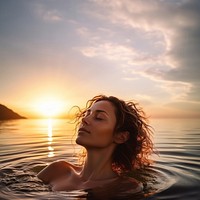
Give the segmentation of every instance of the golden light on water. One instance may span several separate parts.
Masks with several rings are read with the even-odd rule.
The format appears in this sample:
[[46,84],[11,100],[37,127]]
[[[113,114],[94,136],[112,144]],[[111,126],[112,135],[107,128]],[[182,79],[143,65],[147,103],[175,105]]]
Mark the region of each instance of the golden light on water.
[[48,157],[54,157],[54,148],[52,146],[53,139],[53,135],[52,128],[53,130],[52,125],[52,119],[48,119]]
[[52,142],[53,138],[52,137],[52,119],[48,119],[48,141],[51,142]]

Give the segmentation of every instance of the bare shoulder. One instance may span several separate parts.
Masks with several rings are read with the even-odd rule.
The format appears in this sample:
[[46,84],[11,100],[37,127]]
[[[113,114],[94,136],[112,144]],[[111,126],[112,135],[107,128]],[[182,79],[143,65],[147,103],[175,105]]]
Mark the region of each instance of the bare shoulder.
[[62,160],[57,160],[59,161],[56,161],[50,164],[49,167],[52,167],[57,169],[61,169],[62,170],[63,169],[69,171],[73,170],[74,168],[76,170],[77,168],[77,170],[81,167],[72,164],[66,161]]
[[72,164],[63,160],[58,160],[60,161],[56,161],[50,164],[38,173],[37,177],[43,181],[43,182],[48,184],[49,183],[54,180],[58,179],[64,175],[69,175],[74,171],[78,171],[80,167]]

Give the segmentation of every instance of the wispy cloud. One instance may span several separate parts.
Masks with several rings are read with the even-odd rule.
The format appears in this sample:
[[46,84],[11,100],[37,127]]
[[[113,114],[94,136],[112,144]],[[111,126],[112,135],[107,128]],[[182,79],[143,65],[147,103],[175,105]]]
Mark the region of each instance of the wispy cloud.
[[[53,85],[59,88],[62,94],[73,94],[67,97],[66,101],[71,97],[74,101],[90,97],[98,92],[120,95],[124,98],[135,98],[149,107],[151,111],[157,108],[159,114],[161,108],[166,107],[164,114],[167,109],[176,111],[199,115],[200,103],[200,61],[199,57],[200,47],[200,25],[199,21],[200,15],[200,0],[96,0],[74,1],[55,0],[43,1],[29,1],[19,0],[17,1],[1,1],[1,52],[1,68],[5,71],[1,86],[2,94],[1,98],[5,101],[11,101],[10,94],[18,94],[22,91],[30,91],[25,86],[33,87],[38,90],[37,83],[46,82],[41,91],[46,87],[54,93]],[[16,85],[9,95],[11,78]],[[35,92],[31,90],[31,95],[38,95],[38,91]]]
[[129,46],[122,44],[105,43],[85,48],[82,49],[82,53],[87,56],[97,56],[104,55],[107,59],[126,61],[126,63],[135,73],[139,73],[148,76],[153,79],[157,80],[161,80],[160,84],[163,84],[163,88],[174,93],[175,97],[177,92],[181,93],[182,98],[193,101],[194,98],[199,101],[200,99],[200,95],[194,95],[200,91],[200,81],[199,77],[200,71],[200,61],[199,57],[200,47],[200,24],[198,19],[200,18],[200,1],[196,0],[184,1],[176,1],[176,2],[152,0],[146,1],[134,0],[136,1],[126,0],[122,1],[118,0],[113,1],[101,0],[92,0],[93,3],[102,9],[98,14],[94,13],[92,14],[113,25],[126,29],[132,30],[133,33],[138,30],[145,35],[146,33],[157,34],[162,36],[157,44],[163,50],[153,55],[150,51],[148,52],[139,51]]
[[[129,38],[122,43],[116,42],[112,40],[107,40],[107,38],[109,34],[111,38],[114,34],[111,30],[107,29],[98,28],[96,32],[92,31],[85,27],[82,27],[77,29],[77,34],[78,32],[79,36],[83,37],[88,40],[88,44],[87,46],[83,46],[79,48],[83,55],[90,57],[102,57],[102,58],[121,62],[124,65],[122,66],[127,65],[142,66],[154,64],[163,64],[163,62],[165,62],[162,57],[162,53],[160,54],[155,55],[155,53],[141,51],[131,46]],[[104,35],[106,32],[106,36]]]
[[47,22],[58,22],[63,20],[62,14],[57,10],[55,9],[50,9],[45,7],[44,5],[40,4],[36,4],[35,7],[35,13],[43,20]]

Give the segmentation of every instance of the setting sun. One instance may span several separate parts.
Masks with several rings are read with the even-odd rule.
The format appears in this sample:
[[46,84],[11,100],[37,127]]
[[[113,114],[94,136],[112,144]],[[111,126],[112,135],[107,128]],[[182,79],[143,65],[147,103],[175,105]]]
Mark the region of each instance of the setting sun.
[[35,108],[36,106],[36,111],[41,115],[44,117],[50,118],[55,117],[57,117],[64,113],[66,110],[66,103],[65,103],[62,101],[57,99],[51,98],[47,98],[43,99],[37,102]]

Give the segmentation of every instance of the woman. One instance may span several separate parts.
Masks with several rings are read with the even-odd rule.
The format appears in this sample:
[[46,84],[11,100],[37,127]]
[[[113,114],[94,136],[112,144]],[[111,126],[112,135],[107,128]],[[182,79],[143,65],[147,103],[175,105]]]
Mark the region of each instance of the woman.
[[138,191],[142,190],[141,184],[136,180],[125,175],[126,173],[136,169],[142,168],[150,164],[148,157],[153,151],[153,146],[150,138],[151,134],[151,130],[149,126],[146,122],[143,111],[138,108],[137,105],[132,102],[126,102],[117,98],[112,96],[108,97],[103,95],[99,95],[88,101],[86,105],[86,108],[77,115],[78,129],[78,134],[76,139],[76,143],[82,146],[86,149],[86,157],[83,166],[76,166],[64,161],[58,161],[51,164],[41,171],[38,176],[43,182],[52,184],[52,190],[72,190],[83,189],[83,190],[102,187],[120,189],[124,187],[130,190]]

